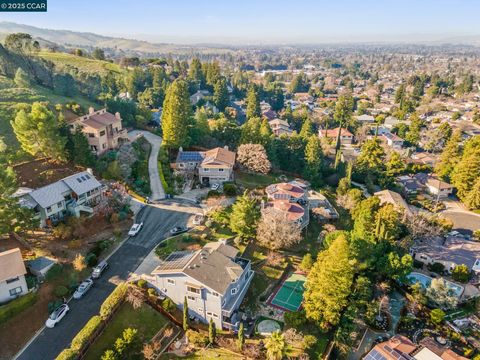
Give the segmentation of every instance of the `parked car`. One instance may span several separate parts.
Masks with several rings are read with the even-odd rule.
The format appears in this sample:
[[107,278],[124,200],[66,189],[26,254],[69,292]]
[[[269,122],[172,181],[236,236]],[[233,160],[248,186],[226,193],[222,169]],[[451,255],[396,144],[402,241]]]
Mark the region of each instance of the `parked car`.
[[53,328],[57,323],[61,321],[62,318],[66,315],[69,310],[69,308],[67,304],[62,304],[50,314],[49,318],[46,321],[45,326],[49,328]]
[[203,223],[204,219],[204,215],[202,214],[196,214],[193,219],[193,224],[196,225],[201,225]]
[[89,278],[90,279],[87,279],[80,284],[73,295],[74,300],[75,299],[79,299],[88,292],[93,285],[93,280]]
[[106,261],[102,261],[94,268],[92,274],[92,278],[99,278],[106,269],[107,267],[108,269],[108,264]]
[[175,227],[170,230],[170,234],[173,235],[177,235],[187,231],[188,229],[184,226],[178,226],[176,227]]
[[211,188],[211,190],[215,191],[219,189],[220,187],[221,186],[217,183],[213,183],[215,184],[212,184],[210,188]]
[[137,224],[137,223],[132,226],[128,233],[129,236],[135,236],[139,233],[143,226],[143,222],[142,222]]

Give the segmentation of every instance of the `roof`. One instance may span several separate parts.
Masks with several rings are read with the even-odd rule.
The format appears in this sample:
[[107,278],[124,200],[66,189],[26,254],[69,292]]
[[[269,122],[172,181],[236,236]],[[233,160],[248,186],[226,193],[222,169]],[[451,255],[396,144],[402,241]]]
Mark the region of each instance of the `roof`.
[[298,204],[289,202],[284,200],[273,200],[275,201],[267,202],[265,210],[273,209],[271,210],[281,212],[285,214],[288,221],[296,221],[304,216],[305,212],[304,208]]
[[[102,109],[93,113],[89,115],[88,114],[81,117],[77,118],[81,123],[89,126],[96,129],[100,129],[104,128],[109,125],[116,123],[121,120],[112,114]],[[85,116],[87,118],[84,120]]]
[[390,190],[381,190],[383,191],[375,192],[374,195],[380,198],[380,202],[382,205],[387,203],[393,205],[398,209],[400,208],[404,210],[408,213],[412,213],[408,205],[401,195],[400,194]]
[[205,157],[202,163],[203,166],[208,165],[223,165],[225,164],[233,167],[235,163],[235,152],[230,151],[226,148],[218,147],[205,152]]
[[426,185],[429,186],[433,187],[440,190],[448,189],[452,189],[453,187],[454,186],[450,184],[443,181],[442,180],[431,177],[429,177],[426,182]]
[[413,359],[409,354],[413,352],[416,348],[415,344],[405,337],[401,335],[395,335],[395,336],[384,342],[378,344],[363,358],[366,360],[409,360]]
[[277,118],[274,119],[269,121],[269,124],[272,125],[277,125],[282,126],[289,127],[289,123],[285,120]]
[[416,354],[415,355],[415,359],[418,360],[442,360],[442,357],[439,356],[429,349],[427,348],[423,348]]
[[240,277],[244,270],[240,262],[236,262],[237,249],[221,242],[212,242],[205,245],[202,249],[195,252],[174,252],[159,266],[151,273],[155,275],[163,275],[175,273],[182,273],[190,277],[205,286],[221,294],[224,294],[232,282]]
[[[338,128],[330,129],[326,130],[322,129],[319,130],[319,134],[322,138],[323,136],[328,137],[334,137],[338,136],[339,128],[337,127]],[[348,129],[342,128],[341,131],[341,136],[344,137],[353,137],[353,135]]]
[[270,197],[277,199],[283,199],[287,200],[291,198],[298,199],[302,198],[305,194],[305,190],[300,187],[293,184],[283,182],[285,183],[280,183],[269,185],[265,190],[267,194]]
[[375,118],[371,115],[364,114],[356,117],[357,121],[372,122],[376,121],[375,120]]
[[84,171],[65,178],[58,181],[35,190],[27,194],[44,209],[52,205],[60,202],[64,200],[63,194],[67,192],[72,191],[79,195],[83,194],[89,191],[100,187],[101,185],[95,177],[87,171]]
[[0,282],[1,282],[26,274],[26,270],[21,253],[19,248],[15,248],[0,253]]
[[41,256],[33,260],[29,260],[27,263],[29,268],[32,270],[37,271],[41,271],[55,263],[56,263],[56,261],[47,257],[45,257]]
[[178,155],[177,156],[176,162],[202,162],[204,158],[204,154],[203,152],[195,151],[179,151]]
[[395,134],[394,134],[390,132],[385,132],[381,135],[388,139],[392,141],[399,141],[403,142],[404,140]]

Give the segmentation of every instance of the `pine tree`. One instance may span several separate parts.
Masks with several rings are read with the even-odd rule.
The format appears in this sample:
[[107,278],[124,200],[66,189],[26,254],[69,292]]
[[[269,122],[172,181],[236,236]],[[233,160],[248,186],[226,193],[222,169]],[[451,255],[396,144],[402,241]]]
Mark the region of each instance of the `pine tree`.
[[470,209],[480,209],[480,178],[477,178],[476,182],[474,183],[473,188],[469,191],[464,200],[465,205]]
[[264,137],[262,134],[262,120],[258,117],[249,118],[241,127],[241,131],[240,144],[246,144],[248,143],[253,144],[264,144]]
[[468,194],[473,188],[476,181],[480,176],[480,135],[472,138],[465,144],[461,160],[457,163],[451,175],[452,184],[457,188],[457,196],[463,201],[465,200]]
[[57,161],[66,161],[65,149],[66,139],[60,136],[59,124],[53,112],[49,110],[46,106],[41,103],[37,102],[32,105],[30,113],[28,113],[24,110],[20,110],[17,114],[15,118],[11,123],[17,139],[20,143],[23,150],[34,156],[45,156]]
[[188,127],[192,121],[192,110],[189,98],[188,88],[185,81],[177,79],[168,87],[163,107],[162,120],[163,142],[167,147],[176,148],[187,145],[189,141],[188,136]]
[[312,320],[319,324],[322,329],[327,329],[338,324],[342,312],[347,305],[353,281],[354,270],[350,261],[350,252],[348,242],[344,235],[340,235],[332,243],[328,249],[320,253],[315,263],[307,277],[306,288],[304,295],[304,305],[307,318]]
[[232,212],[230,218],[230,227],[232,231],[245,238],[254,236],[256,232],[256,225],[260,216],[255,199],[250,196],[246,191],[242,196],[237,198],[236,202],[232,206]]
[[216,331],[215,322],[214,324],[212,317],[209,322],[209,333],[208,331],[209,337],[209,344],[212,344],[212,346],[215,342],[216,335]]
[[305,177],[315,186],[319,186],[322,182],[322,170],[323,156],[321,144],[320,140],[316,135],[311,135],[308,140],[305,150]]
[[311,120],[307,118],[303,123],[299,135],[308,142],[309,138],[313,135],[313,126]]
[[395,151],[393,151],[390,156],[387,163],[386,164],[386,175],[389,177],[395,177],[401,174],[405,169],[405,163],[403,159],[401,158],[400,154]]
[[190,65],[188,75],[188,79],[192,81],[196,86],[197,90],[199,89],[203,89],[205,86],[205,76],[202,69],[202,65],[199,59],[197,58],[193,58]]
[[246,116],[248,120],[249,119],[256,117],[261,117],[261,110],[259,97],[257,87],[253,84],[252,84],[249,89],[246,100],[247,104]]
[[188,303],[186,295],[184,298],[183,311],[183,330],[186,331],[187,331],[189,327],[188,324],[188,317],[189,319],[188,310]]
[[265,146],[268,146],[273,134],[267,118],[263,118],[263,119],[260,126],[260,130],[261,144]]
[[224,77],[220,77],[216,82],[214,86],[214,94],[213,98],[214,98],[215,105],[219,110],[223,112],[228,104],[229,99],[227,85],[226,81]]
[[381,147],[378,139],[374,138],[365,142],[362,146],[360,154],[357,159],[355,165],[357,172],[364,174],[370,173],[377,176],[383,174],[385,167],[384,161],[385,159],[385,153],[382,147]]
[[351,120],[353,110],[354,102],[353,98],[350,93],[340,95],[335,105],[334,119],[339,123],[339,131],[337,135],[336,146],[336,152],[338,153],[341,144],[340,143],[341,130],[349,124]]
[[461,157],[461,150],[460,146],[461,136],[461,131],[455,131],[446,144],[445,148],[443,150],[438,163],[435,168],[435,171],[439,177],[448,182],[450,179],[451,174],[456,164],[460,161]]

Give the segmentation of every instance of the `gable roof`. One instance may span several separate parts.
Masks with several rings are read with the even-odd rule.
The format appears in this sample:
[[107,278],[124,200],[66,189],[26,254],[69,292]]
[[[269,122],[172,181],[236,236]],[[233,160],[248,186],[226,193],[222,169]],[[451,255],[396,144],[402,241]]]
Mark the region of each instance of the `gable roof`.
[[[334,137],[338,136],[339,131],[339,127],[335,128],[326,130],[322,129],[319,130],[319,134],[322,138],[322,136],[329,137]],[[348,129],[342,128],[340,133],[342,137],[353,137],[353,135]]]
[[212,149],[205,152],[204,159],[202,162],[202,166],[209,165],[221,165],[225,164],[233,167],[235,163],[235,152],[230,151],[227,149],[219,147]]
[[450,184],[443,181],[439,179],[434,178],[429,176],[426,182],[426,185],[441,190],[449,189],[453,189],[453,185]]
[[26,270],[21,253],[19,248],[15,248],[0,253],[0,282],[26,274]]
[[380,198],[380,203],[383,204],[387,203],[390,204],[394,205],[397,209],[401,209],[405,210],[408,214],[411,214],[411,209],[403,198],[399,193],[389,190],[381,190],[383,191],[375,192],[374,195]]

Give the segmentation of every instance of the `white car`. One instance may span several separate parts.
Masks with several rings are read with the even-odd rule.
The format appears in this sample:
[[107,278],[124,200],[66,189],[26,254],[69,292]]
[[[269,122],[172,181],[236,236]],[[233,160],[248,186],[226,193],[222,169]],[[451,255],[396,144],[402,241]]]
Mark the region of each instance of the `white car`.
[[92,274],[92,278],[96,279],[100,277],[102,274],[108,267],[109,266],[107,262],[106,261],[102,261],[93,269]]
[[93,280],[91,279],[87,279],[81,283],[78,287],[73,295],[74,300],[75,299],[79,299],[88,292],[93,285]]
[[128,233],[129,236],[135,236],[139,233],[143,226],[143,222],[142,222],[138,224],[134,224],[131,228]]
[[219,189],[220,185],[217,183],[215,183],[211,185],[211,190],[215,191]]
[[60,322],[62,318],[66,315],[69,310],[69,308],[67,304],[62,304],[56,309],[51,313],[45,324],[45,326],[49,328],[53,328],[58,322]]

